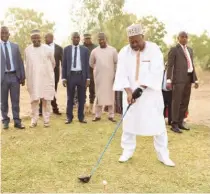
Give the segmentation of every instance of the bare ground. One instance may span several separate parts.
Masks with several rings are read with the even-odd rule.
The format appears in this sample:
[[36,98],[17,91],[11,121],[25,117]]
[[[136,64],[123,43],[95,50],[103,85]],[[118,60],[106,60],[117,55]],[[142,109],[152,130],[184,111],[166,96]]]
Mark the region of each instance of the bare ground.
[[[188,122],[196,124],[200,124],[210,126],[210,72],[200,72],[199,70],[198,74],[200,85],[199,89],[192,89],[191,101],[190,101]],[[25,86],[21,88],[21,97],[20,102],[21,106],[21,115],[22,117],[29,116],[30,114],[31,109],[30,104],[30,99],[27,91]],[[66,90],[60,83],[58,87],[58,91],[57,96],[59,107],[60,108],[61,112],[65,113],[66,103]]]

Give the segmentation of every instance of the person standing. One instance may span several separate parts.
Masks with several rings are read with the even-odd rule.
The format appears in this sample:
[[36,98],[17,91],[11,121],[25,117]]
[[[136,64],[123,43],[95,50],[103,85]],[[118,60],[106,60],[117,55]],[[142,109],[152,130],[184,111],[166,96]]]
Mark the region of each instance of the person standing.
[[195,83],[195,88],[198,88],[198,81],[193,61],[193,50],[189,47],[187,46],[188,40],[188,34],[185,32],[180,32],[178,36],[178,44],[174,47],[171,48],[168,54],[168,59],[167,82],[167,88],[172,90],[172,125],[171,130],[177,133],[181,133],[183,132],[179,129],[186,130],[191,130],[184,124],[184,120],[186,112],[187,112],[190,99],[191,91],[191,87],[192,83]]
[[1,44],[0,42],[1,50],[1,113],[2,117],[3,129],[8,129],[9,127],[10,118],[8,116],[8,102],[9,92],[10,94],[11,102],[12,106],[12,110],[14,122],[14,127],[18,129],[24,129],[25,127],[21,122],[21,120],[19,116],[20,110],[20,105],[19,107],[20,99],[20,83],[23,87],[25,84],[25,71],[24,66],[18,45],[13,43],[9,41],[9,37],[10,35],[9,30],[6,26],[2,26],[1,29]]
[[[132,104],[123,121],[123,131],[121,141],[121,145],[123,149],[123,152],[119,159],[119,162],[126,162],[133,156],[136,146],[136,135],[145,136],[154,136],[154,146],[157,153],[157,157],[159,161],[168,166],[175,166],[174,162],[170,158],[169,156],[167,131],[163,114],[163,110],[164,106],[162,92],[162,85],[164,66],[163,59],[163,55],[159,47],[154,42],[145,41],[141,24],[133,24],[127,28],[127,32],[130,44],[122,48],[118,56],[118,61],[116,75],[113,89],[116,91],[123,91],[123,112],[124,114],[129,104]],[[134,102],[133,96],[138,97]]]
[[[51,48],[54,55],[55,60],[56,64],[54,71],[55,81],[55,92],[57,92],[58,84],[60,77],[60,66],[62,62],[62,59],[63,51],[62,47],[58,45],[53,42],[54,38],[53,34],[51,33],[47,33],[45,36],[45,43]],[[59,113],[59,108],[58,108],[56,96],[55,96],[53,100],[51,102],[52,107],[53,111],[53,113],[57,115],[61,115],[60,111]],[[39,114],[40,115],[42,115],[42,101],[40,101]]]
[[25,50],[26,77],[27,83],[27,87],[31,100],[32,116],[31,123],[30,127],[33,128],[37,126],[38,119],[39,115],[39,100],[42,99],[42,107],[44,123],[44,127],[49,127],[50,115],[51,109],[50,111],[51,106],[50,105],[55,95],[55,79],[54,74],[55,62],[54,55],[51,48],[45,44],[41,44],[41,36],[39,30],[33,30],[31,33],[31,40],[33,44],[28,46]]
[[87,121],[83,118],[85,117],[84,113],[84,109],[86,92],[86,87],[88,87],[90,83],[89,68],[89,52],[87,48],[83,46],[79,45],[80,40],[80,36],[78,32],[74,32],[72,35],[72,41],[73,45],[70,45],[64,48],[64,51],[62,65],[62,74],[63,86],[68,88],[67,89],[67,119],[65,123],[68,124],[72,123],[73,117],[73,108],[75,93],[75,89],[77,86],[78,102],[78,118],[80,123],[87,123]]
[[[93,69],[94,68],[90,67],[90,79],[89,94],[89,111],[87,112],[92,113],[93,111],[93,106],[95,98],[95,86],[93,73]],[[89,56],[91,54],[92,50],[96,48],[97,47],[96,45],[92,43],[91,36],[91,35],[87,33],[85,34],[84,35],[84,43],[83,45],[88,48],[89,52]]]
[[115,97],[113,89],[113,85],[115,76],[116,67],[118,55],[117,50],[113,47],[107,44],[107,40],[105,34],[103,33],[99,33],[98,37],[99,45],[101,46],[99,46],[93,50],[90,56],[90,66],[93,68],[94,72],[95,87],[96,93],[96,102],[95,113],[95,117],[92,121],[98,121],[102,118],[101,117],[103,106],[108,106],[109,117],[108,119],[113,122],[117,122],[114,119],[114,105]]

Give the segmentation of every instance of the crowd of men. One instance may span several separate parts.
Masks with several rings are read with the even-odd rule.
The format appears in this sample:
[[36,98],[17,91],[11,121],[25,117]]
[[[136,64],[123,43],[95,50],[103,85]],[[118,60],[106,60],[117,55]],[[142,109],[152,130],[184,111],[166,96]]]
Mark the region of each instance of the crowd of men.
[[[25,78],[27,81],[27,87],[31,100],[31,123],[30,127],[36,127],[39,116],[43,116],[45,128],[49,126],[51,108],[50,103],[54,114],[61,115],[57,103],[56,94],[60,77],[60,66],[62,69],[62,82],[64,87],[67,87],[67,107],[66,112],[67,118],[65,123],[70,124],[74,118],[73,111],[74,104],[78,104],[78,120],[82,123],[86,123],[84,111],[87,96],[86,95],[87,88],[89,88],[89,113],[94,113],[93,122],[100,121],[104,105],[108,115],[108,119],[112,122],[116,122],[114,118],[114,112],[122,114],[122,91],[114,92],[113,87],[119,57],[116,49],[108,44],[106,35],[103,32],[98,34],[98,46],[92,43],[91,34],[84,34],[84,44],[80,46],[80,35],[76,32],[72,34],[72,44],[63,49],[62,47],[54,43],[54,39],[53,34],[49,33],[45,35],[45,44],[41,44],[41,35],[39,30],[32,30],[31,37],[32,44],[27,47],[24,52],[25,68],[18,45],[9,41],[9,30],[5,25],[1,29],[1,108],[3,128],[8,130],[10,119],[8,116],[8,96],[10,92],[12,106],[12,110],[14,122],[14,127],[21,129],[25,128],[19,116],[19,111],[20,85],[25,86]],[[187,111],[190,98],[191,88],[191,84],[195,82],[195,87],[198,88],[198,82],[193,62],[193,53],[192,49],[186,46],[188,37],[186,32],[181,32],[178,36],[178,44],[169,51],[168,58],[165,68],[162,89],[165,105],[164,114],[168,119],[168,123],[173,131],[179,133],[183,132],[179,129],[190,130],[184,123],[185,115]],[[166,109],[168,114],[166,115]]]
[[49,127],[50,123],[51,105],[54,114],[61,115],[56,101],[57,97],[56,93],[60,76],[60,64],[62,69],[62,83],[67,92],[66,124],[72,123],[74,116],[73,108],[76,102],[78,105],[78,121],[83,124],[87,123],[84,112],[87,88],[89,88],[90,112],[94,112],[93,122],[97,122],[101,120],[103,107],[107,107],[109,122],[115,122],[114,115],[115,112],[122,113],[126,111],[129,104],[132,104],[123,121],[123,132],[121,142],[123,153],[118,161],[125,162],[131,158],[136,147],[136,135],[150,136],[154,136],[154,144],[157,154],[158,160],[168,166],[176,166],[169,157],[167,134],[163,113],[164,107],[168,109],[168,124],[171,125],[171,130],[177,133],[182,133],[182,130],[189,130],[184,121],[190,100],[191,88],[192,83],[195,83],[195,88],[198,88],[198,81],[193,61],[193,50],[187,46],[188,36],[186,32],[180,32],[178,36],[178,44],[170,49],[168,56],[167,64],[164,72],[164,64],[163,55],[157,44],[144,40],[142,26],[138,24],[127,27],[127,32],[129,40],[129,44],[122,48],[119,54],[116,49],[108,44],[106,35],[102,32],[98,34],[98,46],[92,43],[90,34],[84,34],[84,44],[80,46],[80,36],[78,32],[72,33],[72,44],[63,49],[53,41],[53,34],[49,33],[45,35],[45,45],[41,41],[41,34],[39,30],[32,30],[31,37],[32,44],[25,49],[23,62],[18,45],[9,41],[9,30],[6,26],[1,27],[1,109],[3,128],[8,130],[10,121],[8,114],[8,97],[10,93],[14,123],[14,127],[18,129],[25,129],[19,116],[20,109],[19,105],[20,97],[20,85],[24,86],[26,79],[27,87],[31,101],[31,122],[30,127],[33,128],[37,126],[39,116],[43,115],[44,127]]

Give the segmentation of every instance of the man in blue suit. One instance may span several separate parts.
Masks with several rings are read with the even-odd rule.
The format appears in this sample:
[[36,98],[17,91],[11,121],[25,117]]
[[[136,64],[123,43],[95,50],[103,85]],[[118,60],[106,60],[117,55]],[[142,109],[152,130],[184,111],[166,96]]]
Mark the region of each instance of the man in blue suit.
[[74,32],[72,35],[72,45],[70,45],[64,48],[63,58],[62,65],[62,74],[63,86],[68,88],[67,89],[67,119],[65,123],[68,124],[72,123],[73,117],[73,108],[75,92],[75,88],[77,87],[78,102],[78,118],[80,123],[87,123],[85,119],[84,118],[84,111],[85,99],[86,87],[88,87],[90,83],[89,68],[89,52],[87,48],[83,46],[79,45],[80,40],[80,36],[78,32]]
[[10,96],[12,105],[12,110],[14,122],[14,127],[18,129],[24,129],[25,127],[21,123],[19,116],[20,109],[19,105],[20,97],[20,83],[23,87],[25,84],[25,73],[24,66],[18,45],[13,43],[9,41],[9,30],[6,26],[2,26],[1,29],[1,44],[0,42],[1,50],[1,110],[3,126],[3,129],[8,129],[9,127],[10,118],[8,116],[8,97],[10,92]]

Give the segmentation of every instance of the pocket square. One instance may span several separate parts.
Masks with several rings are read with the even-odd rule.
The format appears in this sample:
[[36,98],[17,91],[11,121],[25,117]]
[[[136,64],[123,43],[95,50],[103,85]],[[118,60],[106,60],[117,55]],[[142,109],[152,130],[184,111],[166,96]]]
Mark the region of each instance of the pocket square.
[[150,60],[142,60],[142,62],[150,62]]

